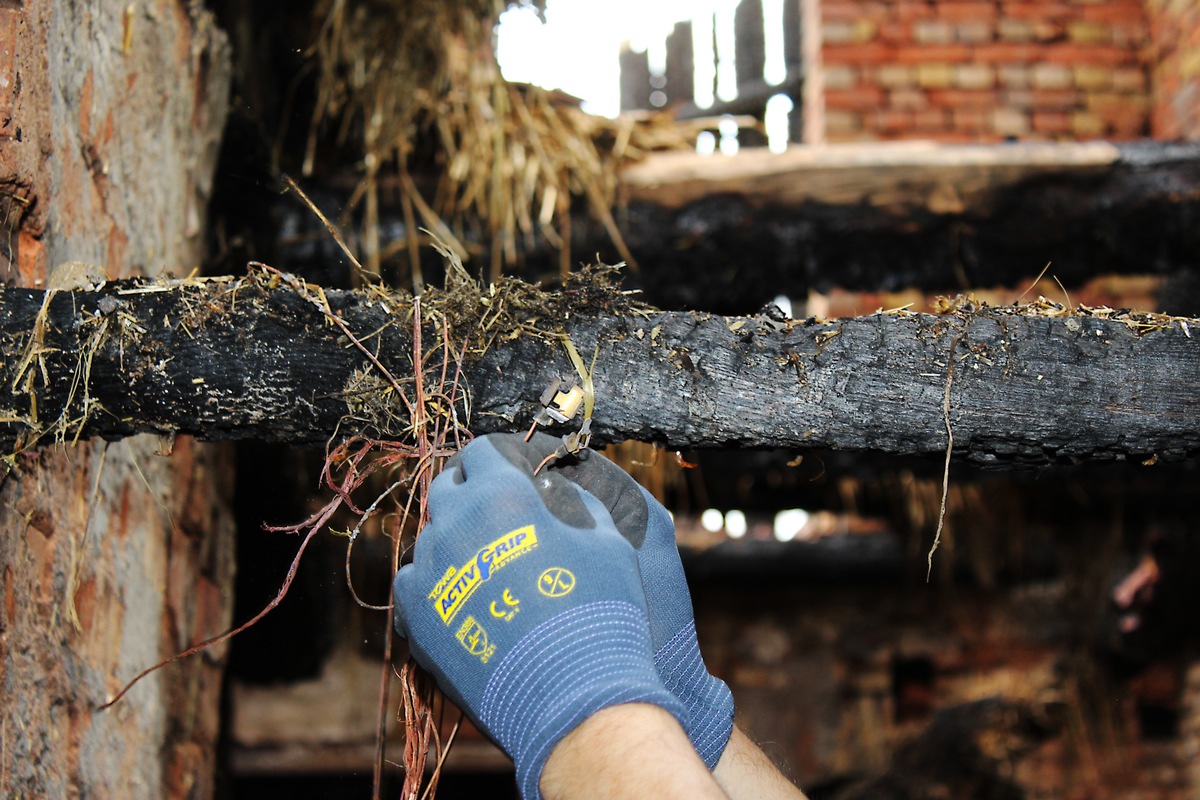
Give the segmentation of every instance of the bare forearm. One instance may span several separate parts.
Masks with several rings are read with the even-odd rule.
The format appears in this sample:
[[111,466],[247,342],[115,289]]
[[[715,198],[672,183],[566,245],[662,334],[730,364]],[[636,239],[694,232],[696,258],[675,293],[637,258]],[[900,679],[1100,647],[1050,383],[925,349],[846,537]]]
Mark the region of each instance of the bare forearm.
[[750,738],[735,726],[725,750],[712,773],[716,781],[732,800],[807,800],[806,796],[784,776]]
[[696,753],[679,723],[666,711],[654,705],[633,703],[604,708],[587,719],[559,742],[546,762],[539,786],[546,800],[589,800],[593,798],[609,798],[613,800],[643,800],[648,797],[670,800],[729,800]]

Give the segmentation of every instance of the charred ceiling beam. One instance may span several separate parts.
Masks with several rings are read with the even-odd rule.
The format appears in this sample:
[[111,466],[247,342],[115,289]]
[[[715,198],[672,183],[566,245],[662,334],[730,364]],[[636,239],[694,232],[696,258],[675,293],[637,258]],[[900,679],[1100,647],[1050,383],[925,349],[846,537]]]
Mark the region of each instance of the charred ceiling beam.
[[[1058,309],[962,309],[943,315],[895,313],[831,321],[798,322],[659,311],[637,307],[613,289],[578,282],[563,293],[541,293],[514,281],[492,292],[429,293],[422,299],[424,386],[428,414],[455,414],[475,432],[525,430],[539,407],[539,397],[551,380],[577,375],[563,343],[567,336],[595,378],[593,432],[603,440],[635,438],[673,446],[818,447],[906,454],[944,453],[951,430],[956,455],[979,463],[1046,463],[1090,459],[1192,459],[1200,452],[1200,398],[1194,387],[1200,368],[1200,322],[1106,311],[1065,315]],[[416,403],[412,300],[379,291],[324,291],[281,275],[257,272],[243,278],[162,282],[120,281],[68,291],[0,290],[0,384],[7,399],[0,408],[0,438],[9,446],[93,436],[115,438],[146,432],[216,439],[246,438],[315,444],[356,431],[398,437],[412,416],[403,403]],[[456,354],[464,353],[458,390],[434,393],[457,374]]]
[[[1024,285],[1049,262],[1051,273],[1069,287],[1105,273],[1172,275],[1200,273],[1200,143],[1025,143],[959,146],[898,142],[791,148],[784,154],[745,150],[730,158],[659,152],[622,172],[627,207],[620,220],[624,238],[644,269],[638,277],[652,303],[671,308],[756,309],[779,293],[802,299],[809,290],[895,291],[910,288],[949,293],[980,287]],[[589,240],[580,232],[575,238],[578,252],[616,257],[598,232]],[[1191,314],[1200,313],[1200,295],[1188,306],[1167,310]]]
[[[794,147],[781,154],[746,149],[731,157],[657,152],[622,173],[624,204],[615,215],[623,236],[641,268],[625,279],[644,290],[646,301],[667,309],[701,309],[723,314],[752,313],[780,294],[802,301],[810,290],[897,291],[912,289],[950,295],[976,287],[1026,287],[1043,268],[1070,289],[1102,274],[1159,275],[1172,282],[1158,309],[1189,316],[1200,312],[1200,143],[1024,143],[959,146],[913,142]],[[317,219],[294,198],[263,193],[238,210],[238,220],[265,213],[288,222],[272,244],[255,249],[286,268],[325,282],[343,259]],[[572,260],[618,262],[622,257],[604,228],[581,212],[573,215]],[[530,241],[513,273],[531,280],[559,274],[560,254],[544,242]],[[329,172],[310,189],[333,217],[361,179],[355,171]],[[387,231],[404,231],[401,209],[384,201],[379,211]],[[487,261],[487,247],[476,242],[478,255],[468,266],[478,272]],[[431,252],[424,266],[427,280],[441,272]],[[257,219],[253,236],[262,237],[271,220]]]

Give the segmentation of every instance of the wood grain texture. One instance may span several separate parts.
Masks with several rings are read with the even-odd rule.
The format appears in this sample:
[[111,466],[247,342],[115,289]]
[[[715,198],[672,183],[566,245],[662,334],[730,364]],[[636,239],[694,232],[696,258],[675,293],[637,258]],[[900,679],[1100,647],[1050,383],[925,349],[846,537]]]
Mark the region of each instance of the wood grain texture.
[[[207,798],[214,796],[225,652],[219,647],[148,679],[109,712],[95,708],[137,671],[227,627],[233,607],[234,538],[228,449],[181,441],[170,459],[155,456],[162,443],[146,437],[111,445],[97,440],[73,449],[48,447],[19,456],[0,471],[0,587],[0,797]],[[228,42],[203,4],[161,0],[122,4],[97,0],[6,0],[0,4],[0,210],[5,222],[0,279],[7,286],[51,286],[56,268],[77,262],[60,277],[159,275],[167,264],[188,273],[205,255],[205,217],[229,101],[232,61]],[[10,383],[0,388],[0,407],[17,400]]]

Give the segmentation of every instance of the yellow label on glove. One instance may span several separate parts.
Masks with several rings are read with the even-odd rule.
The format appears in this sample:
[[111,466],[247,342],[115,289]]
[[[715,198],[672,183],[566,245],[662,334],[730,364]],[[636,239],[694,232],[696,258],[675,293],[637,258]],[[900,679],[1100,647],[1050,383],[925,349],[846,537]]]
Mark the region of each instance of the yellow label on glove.
[[456,638],[471,655],[479,657],[483,664],[487,664],[496,652],[496,645],[489,643],[488,636],[485,630],[472,616],[468,615],[456,633]]
[[481,584],[487,581],[500,567],[537,546],[537,540],[534,525],[528,525],[507,533],[478,551],[471,560],[459,568],[450,567],[429,595],[434,602],[435,610],[448,626],[462,605]]

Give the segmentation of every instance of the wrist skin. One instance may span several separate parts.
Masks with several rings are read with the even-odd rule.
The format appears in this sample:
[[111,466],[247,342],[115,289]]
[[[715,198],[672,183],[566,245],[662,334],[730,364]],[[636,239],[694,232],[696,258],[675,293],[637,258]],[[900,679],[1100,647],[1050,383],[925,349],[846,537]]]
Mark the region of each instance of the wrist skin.
[[726,796],[695,751],[687,735],[676,719],[662,708],[644,703],[627,703],[602,709],[586,719],[557,744],[547,760],[540,779],[540,789],[545,800],[583,800],[587,798],[609,798],[613,800],[643,800],[648,797],[676,800],[728,800]]
[[725,749],[712,773],[713,777],[732,800],[807,800],[806,796],[783,775],[763,752],[740,728],[735,725]]

